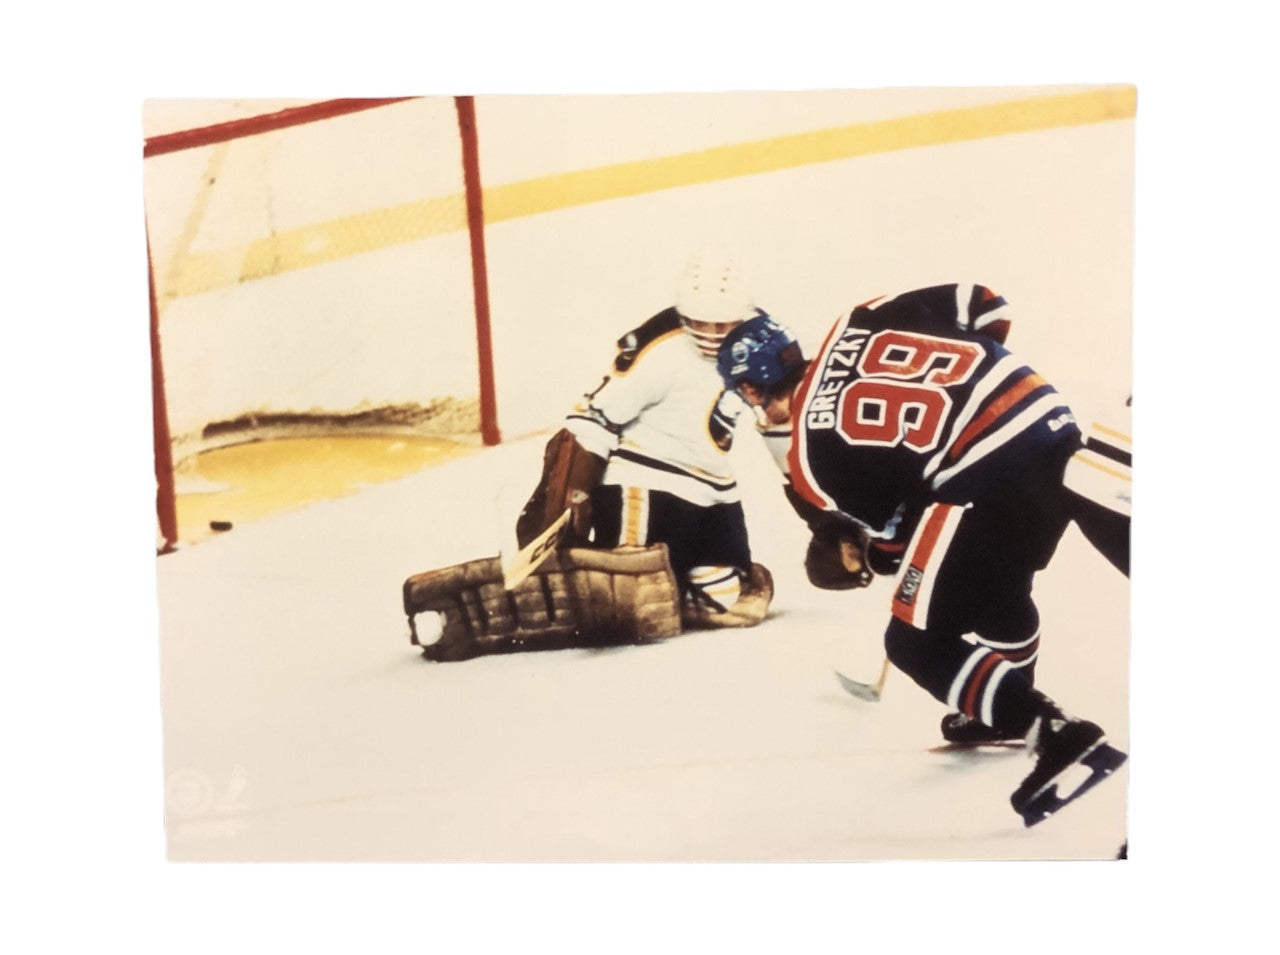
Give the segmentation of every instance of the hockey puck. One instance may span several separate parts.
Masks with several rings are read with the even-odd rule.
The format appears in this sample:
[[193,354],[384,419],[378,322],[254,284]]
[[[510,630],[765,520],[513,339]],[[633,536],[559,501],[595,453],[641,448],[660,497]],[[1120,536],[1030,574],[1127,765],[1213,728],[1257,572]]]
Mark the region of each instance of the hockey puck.
[[232,529],[233,525],[231,521],[221,520],[212,520],[209,524],[211,530],[218,531],[228,531]]

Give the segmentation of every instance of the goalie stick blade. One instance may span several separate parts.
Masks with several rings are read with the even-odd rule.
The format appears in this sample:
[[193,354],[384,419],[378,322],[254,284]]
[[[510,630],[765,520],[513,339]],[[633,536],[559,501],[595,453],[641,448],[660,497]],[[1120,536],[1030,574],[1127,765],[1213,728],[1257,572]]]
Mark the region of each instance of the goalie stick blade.
[[509,561],[503,555],[502,566],[504,588],[509,591],[515,588],[536,570],[558,546],[565,534],[572,512],[568,507],[545,531],[514,555]]

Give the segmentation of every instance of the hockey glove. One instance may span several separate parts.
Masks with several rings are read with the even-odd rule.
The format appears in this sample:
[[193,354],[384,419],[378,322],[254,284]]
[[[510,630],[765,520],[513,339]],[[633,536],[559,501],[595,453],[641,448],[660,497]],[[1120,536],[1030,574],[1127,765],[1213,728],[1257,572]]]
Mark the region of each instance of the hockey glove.
[[802,499],[789,482],[784,487],[785,496],[796,512],[808,525],[813,533],[805,558],[805,568],[810,582],[819,589],[842,590],[863,588],[869,585],[874,576],[868,560],[868,539],[864,531],[857,525],[832,513],[823,511]]
[[516,526],[517,544],[522,548],[535,539],[569,508],[572,512],[564,546],[586,545],[591,533],[591,491],[602,479],[606,463],[604,459],[585,450],[570,431],[561,428],[549,441],[544,452],[543,472],[539,483],[518,519]]
[[805,557],[805,567],[808,578],[815,587],[828,590],[844,590],[864,588],[870,584],[874,577],[867,560],[867,538],[861,530],[853,526],[837,527],[833,526],[816,530],[810,542]]

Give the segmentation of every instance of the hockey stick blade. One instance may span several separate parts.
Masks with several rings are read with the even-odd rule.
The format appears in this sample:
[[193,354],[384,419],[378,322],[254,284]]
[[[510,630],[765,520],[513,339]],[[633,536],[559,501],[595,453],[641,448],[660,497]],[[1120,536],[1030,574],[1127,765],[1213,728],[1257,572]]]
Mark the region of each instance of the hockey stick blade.
[[565,534],[572,512],[568,507],[553,523],[536,538],[514,555],[509,562],[503,559],[502,564],[504,588],[509,591],[514,589],[537,569],[558,546]]
[[872,684],[866,684],[853,680],[836,669],[835,674],[843,689],[854,697],[870,702],[876,702],[880,700],[890,667],[890,662],[886,656],[879,678]]

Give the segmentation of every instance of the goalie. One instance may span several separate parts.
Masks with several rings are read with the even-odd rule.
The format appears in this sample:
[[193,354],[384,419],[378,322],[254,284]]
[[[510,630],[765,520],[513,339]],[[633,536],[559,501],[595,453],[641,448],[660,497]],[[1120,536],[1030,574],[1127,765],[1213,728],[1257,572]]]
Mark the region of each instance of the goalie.
[[729,454],[739,416],[752,413],[738,394],[726,390],[714,366],[720,341],[746,319],[764,315],[746,290],[735,259],[707,252],[689,261],[674,304],[618,339],[616,356],[603,382],[580,401],[545,447],[542,476],[517,521],[516,539],[522,549],[546,534],[559,550],[506,598],[497,558],[410,578],[405,585],[405,611],[411,616],[430,606],[446,616],[440,647],[424,650],[431,657],[457,660],[477,653],[662,639],[688,629],[751,627],[765,618],[774,587],[768,569],[752,561],[744,514]]

